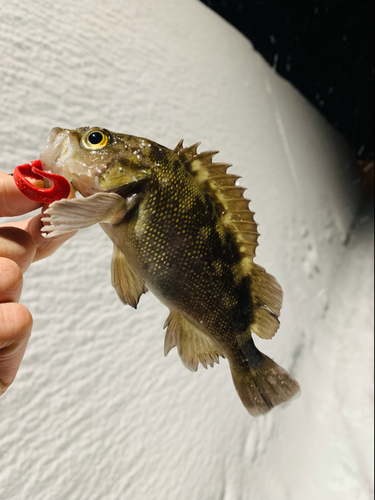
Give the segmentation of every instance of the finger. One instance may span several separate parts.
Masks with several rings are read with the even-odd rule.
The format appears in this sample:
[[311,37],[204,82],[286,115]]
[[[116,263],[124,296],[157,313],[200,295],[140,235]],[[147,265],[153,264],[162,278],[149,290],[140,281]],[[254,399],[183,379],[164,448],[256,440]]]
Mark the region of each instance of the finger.
[[37,249],[34,259],[34,262],[45,258],[49,256],[55,252],[60,246],[72,237],[78,232],[76,231],[72,232],[59,236],[51,238],[45,238],[42,234],[41,230],[44,224],[41,220],[42,214],[32,218],[28,220],[25,229],[30,234],[34,241]]
[[20,268],[22,272],[25,272],[33,261],[36,255],[37,249],[32,236],[28,232],[17,227],[5,226],[0,226],[0,256],[14,261]]
[[[43,222],[41,221],[42,213],[30,219],[23,221],[12,223],[6,223],[0,226],[0,241],[1,239],[1,227],[10,227],[25,231],[30,235],[34,243],[36,249],[35,254],[31,262],[35,262],[51,255],[65,242],[75,235],[76,231],[52,238],[45,238],[42,234],[41,230],[43,226]],[[0,248],[0,256],[1,254],[1,246]]]
[[23,280],[23,276],[20,267],[12,260],[5,258],[0,257],[0,303],[11,302],[18,302],[20,298],[22,289]]
[[28,343],[31,332],[33,320],[31,315],[27,308],[19,304],[10,303],[0,304],[0,394],[1,396],[14,380]]
[[0,172],[0,217],[21,215],[36,209],[42,206],[41,204],[30,200],[25,196],[21,192],[17,187],[11,175]]

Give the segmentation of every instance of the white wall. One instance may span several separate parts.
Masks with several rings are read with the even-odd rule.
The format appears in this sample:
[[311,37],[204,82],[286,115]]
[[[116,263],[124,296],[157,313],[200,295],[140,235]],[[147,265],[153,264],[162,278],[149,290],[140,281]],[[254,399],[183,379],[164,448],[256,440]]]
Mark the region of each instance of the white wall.
[[289,84],[280,79],[241,35],[196,0],[125,0],[44,2],[3,2],[0,20],[0,133],[1,169],[10,172],[17,165],[36,158],[52,126],[100,125],[116,131],[148,137],[172,148],[183,137],[187,143],[203,141],[202,150],[221,149],[220,160],[234,163],[233,172],[241,174],[262,232],[257,261],[277,277],[286,292],[280,330],[273,342],[257,341],[257,345],[293,373],[302,385],[302,398],[259,419],[249,417],[234,390],[227,363],[193,374],[184,369],[174,350],[164,359],[162,326],[168,312],[149,294],[143,298],[137,311],[122,306],[110,284],[111,244],[98,226],[81,232],[48,260],[33,266],[26,276],[23,300],[35,317],[33,336],[15,384],[0,401],[0,498],[10,500],[346,500],[371,498],[372,463],[370,425],[372,421],[371,401],[372,283],[371,233],[362,224],[348,247],[343,246],[357,208],[355,185],[343,173],[353,160],[340,138]]

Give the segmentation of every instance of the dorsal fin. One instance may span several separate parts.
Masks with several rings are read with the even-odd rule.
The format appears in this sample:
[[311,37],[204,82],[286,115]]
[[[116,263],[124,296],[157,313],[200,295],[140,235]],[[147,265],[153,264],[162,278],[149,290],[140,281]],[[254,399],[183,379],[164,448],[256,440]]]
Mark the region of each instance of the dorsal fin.
[[251,296],[253,307],[253,320],[248,333],[254,332],[262,338],[272,338],[279,327],[279,318],[283,294],[280,286],[273,276],[269,275],[264,269],[253,263],[258,242],[258,226],[254,219],[254,212],[250,211],[248,206],[249,200],[243,197],[245,189],[236,185],[239,177],[226,173],[231,164],[215,163],[211,160],[218,153],[214,151],[199,153],[197,151],[200,142],[184,149],[182,140],[174,150],[184,164],[186,169],[196,180],[204,191],[210,198],[215,206],[219,217],[223,225],[233,237],[237,244],[241,259],[236,270],[236,274],[239,280],[249,276],[251,285]]
[[181,140],[175,151],[184,164],[187,171],[195,178],[202,188],[209,196],[216,207],[217,211],[224,226],[233,236],[238,245],[239,250],[243,258],[254,258],[259,236],[257,229],[257,224],[254,219],[254,213],[249,210],[248,206],[249,200],[246,200],[243,196],[245,189],[235,184],[240,177],[226,173],[228,169],[231,165],[224,163],[213,163],[213,157],[219,152],[215,151],[211,151],[200,153],[197,152],[200,143],[185,148]]

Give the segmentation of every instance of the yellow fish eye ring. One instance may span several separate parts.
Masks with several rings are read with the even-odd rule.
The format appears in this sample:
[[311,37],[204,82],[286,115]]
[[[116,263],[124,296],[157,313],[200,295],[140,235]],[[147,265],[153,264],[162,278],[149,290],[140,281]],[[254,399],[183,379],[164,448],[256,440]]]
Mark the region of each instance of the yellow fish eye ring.
[[108,144],[109,140],[108,134],[104,131],[97,129],[95,129],[88,132],[82,137],[81,142],[82,147],[89,150],[96,150],[104,148]]

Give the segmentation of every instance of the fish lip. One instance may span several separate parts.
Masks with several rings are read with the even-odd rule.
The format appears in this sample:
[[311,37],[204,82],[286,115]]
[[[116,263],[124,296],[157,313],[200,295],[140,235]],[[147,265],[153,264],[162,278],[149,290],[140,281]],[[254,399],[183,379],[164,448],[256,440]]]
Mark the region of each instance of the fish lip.
[[[48,137],[46,146],[45,147],[40,154],[41,168],[44,171],[54,173],[58,169],[55,167],[62,167],[64,162],[61,165],[61,156],[69,138],[69,131],[55,127],[57,128],[52,129]],[[64,175],[57,174],[63,177],[71,183],[71,176],[66,175],[67,171],[70,173],[69,169],[66,171],[65,169]],[[61,134],[60,138],[57,136]],[[47,156],[48,161],[45,160]]]
[[[63,129],[56,127],[50,131],[45,148],[43,150],[40,155],[40,159],[44,168],[45,165],[50,171],[52,169],[52,165],[45,162],[43,157],[46,153],[54,158],[53,163],[57,162],[65,146],[69,136]],[[59,134],[61,134],[61,138],[58,140],[56,140]]]

